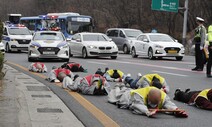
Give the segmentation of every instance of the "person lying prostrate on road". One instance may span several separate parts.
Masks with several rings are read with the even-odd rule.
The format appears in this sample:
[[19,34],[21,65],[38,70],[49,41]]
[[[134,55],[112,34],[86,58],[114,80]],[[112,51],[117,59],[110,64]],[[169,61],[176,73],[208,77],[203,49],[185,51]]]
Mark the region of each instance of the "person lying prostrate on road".
[[139,88],[143,88],[149,86],[154,86],[158,88],[163,90],[165,93],[169,93],[170,90],[168,84],[166,82],[165,78],[161,76],[158,74],[149,74],[143,75],[143,76],[139,73],[136,80],[135,80],[130,77],[126,77],[124,81],[130,85],[130,87],[135,89]]
[[92,75],[88,75],[82,78],[83,77],[75,76],[73,81],[72,83],[69,77],[65,77],[63,84],[63,86],[65,86],[73,91],[75,91],[83,94],[92,95],[107,95],[107,92],[110,87],[108,83],[105,79],[105,78],[98,74],[90,74]]
[[180,91],[182,90],[178,89],[175,92],[174,96],[174,100],[178,100],[178,101],[186,103],[190,105],[195,105],[196,107],[208,110],[212,110],[212,89],[205,89],[201,91],[190,91],[190,89],[186,89],[185,91]]
[[179,110],[177,106],[172,102],[171,101],[167,94],[161,90],[155,87],[149,87],[141,88],[134,90],[130,88],[126,88],[123,84],[123,86],[119,84],[113,89],[112,88],[110,92],[108,95],[108,102],[114,104],[116,104],[119,108],[123,108],[132,110],[133,113],[138,114],[143,114],[149,117],[153,117],[157,112],[164,110],[168,112],[171,112],[178,117],[188,117],[187,113],[183,110]]
[[60,67],[68,69],[73,72],[87,72],[87,70],[83,68],[81,64],[73,62],[69,62],[65,63]]
[[28,66],[29,70],[29,71],[36,72],[44,73],[47,72],[47,68],[44,63],[38,62],[30,64],[29,68]]
[[48,76],[48,80],[51,82],[62,82],[64,77],[68,76],[73,79],[74,78],[74,74],[68,69],[62,68],[58,68],[51,70],[51,71]]
[[116,82],[123,82],[125,77],[126,77],[122,71],[114,69],[111,69],[107,70],[105,74],[102,76],[105,77],[107,81]]

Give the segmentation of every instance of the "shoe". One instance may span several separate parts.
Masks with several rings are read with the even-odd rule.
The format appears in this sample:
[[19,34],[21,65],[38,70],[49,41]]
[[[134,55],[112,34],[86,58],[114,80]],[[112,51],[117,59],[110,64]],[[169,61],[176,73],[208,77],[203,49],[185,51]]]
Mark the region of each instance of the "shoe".
[[200,68],[195,71],[202,71],[204,70]]
[[212,75],[207,75],[207,78],[212,78]]
[[190,70],[195,71],[199,68],[196,67]]
[[187,93],[191,90],[189,88],[185,90],[185,93]]
[[137,74],[137,79],[140,79],[142,76],[142,74],[140,73]]
[[174,97],[173,99],[175,100],[179,99],[177,97],[177,94],[182,90],[179,88],[175,90]]
[[131,74],[129,73],[125,76],[130,77],[131,77]]

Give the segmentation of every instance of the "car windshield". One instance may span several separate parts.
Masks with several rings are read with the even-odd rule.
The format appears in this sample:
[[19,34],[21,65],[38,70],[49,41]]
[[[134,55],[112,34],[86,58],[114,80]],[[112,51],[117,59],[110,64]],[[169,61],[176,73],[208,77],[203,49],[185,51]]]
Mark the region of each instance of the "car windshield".
[[139,35],[143,33],[139,30],[124,30],[125,33],[127,37],[135,38]]
[[174,40],[168,35],[149,35],[150,41],[155,42],[174,42]]
[[53,40],[60,41],[64,41],[64,38],[61,33],[36,33],[34,37],[34,40]]
[[26,28],[9,28],[8,31],[10,35],[31,35],[30,31]]
[[99,35],[95,34],[97,35],[93,34],[95,35],[91,34],[86,34],[88,35],[83,35],[83,40],[86,41],[107,41],[110,39],[105,36],[103,35]]

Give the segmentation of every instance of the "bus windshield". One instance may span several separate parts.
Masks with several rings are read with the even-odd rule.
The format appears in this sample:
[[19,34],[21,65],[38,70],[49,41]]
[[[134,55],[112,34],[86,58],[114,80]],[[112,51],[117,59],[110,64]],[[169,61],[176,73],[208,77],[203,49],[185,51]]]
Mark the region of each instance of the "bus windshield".
[[67,23],[67,33],[71,34],[71,35],[76,33],[83,32],[91,32],[93,31],[92,22],[90,18],[83,18],[75,17],[77,18],[70,17],[72,18],[68,18]]

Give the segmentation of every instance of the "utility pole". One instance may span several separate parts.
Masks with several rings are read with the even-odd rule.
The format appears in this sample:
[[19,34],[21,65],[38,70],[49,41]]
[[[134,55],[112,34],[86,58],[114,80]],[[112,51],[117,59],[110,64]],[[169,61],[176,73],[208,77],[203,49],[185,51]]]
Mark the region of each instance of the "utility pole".
[[188,12],[188,0],[185,0],[185,2],[184,9],[185,7],[184,16],[183,29],[183,35],[182,42],[185,47],[186,43],[186,38],[187,30],[187,26]]

